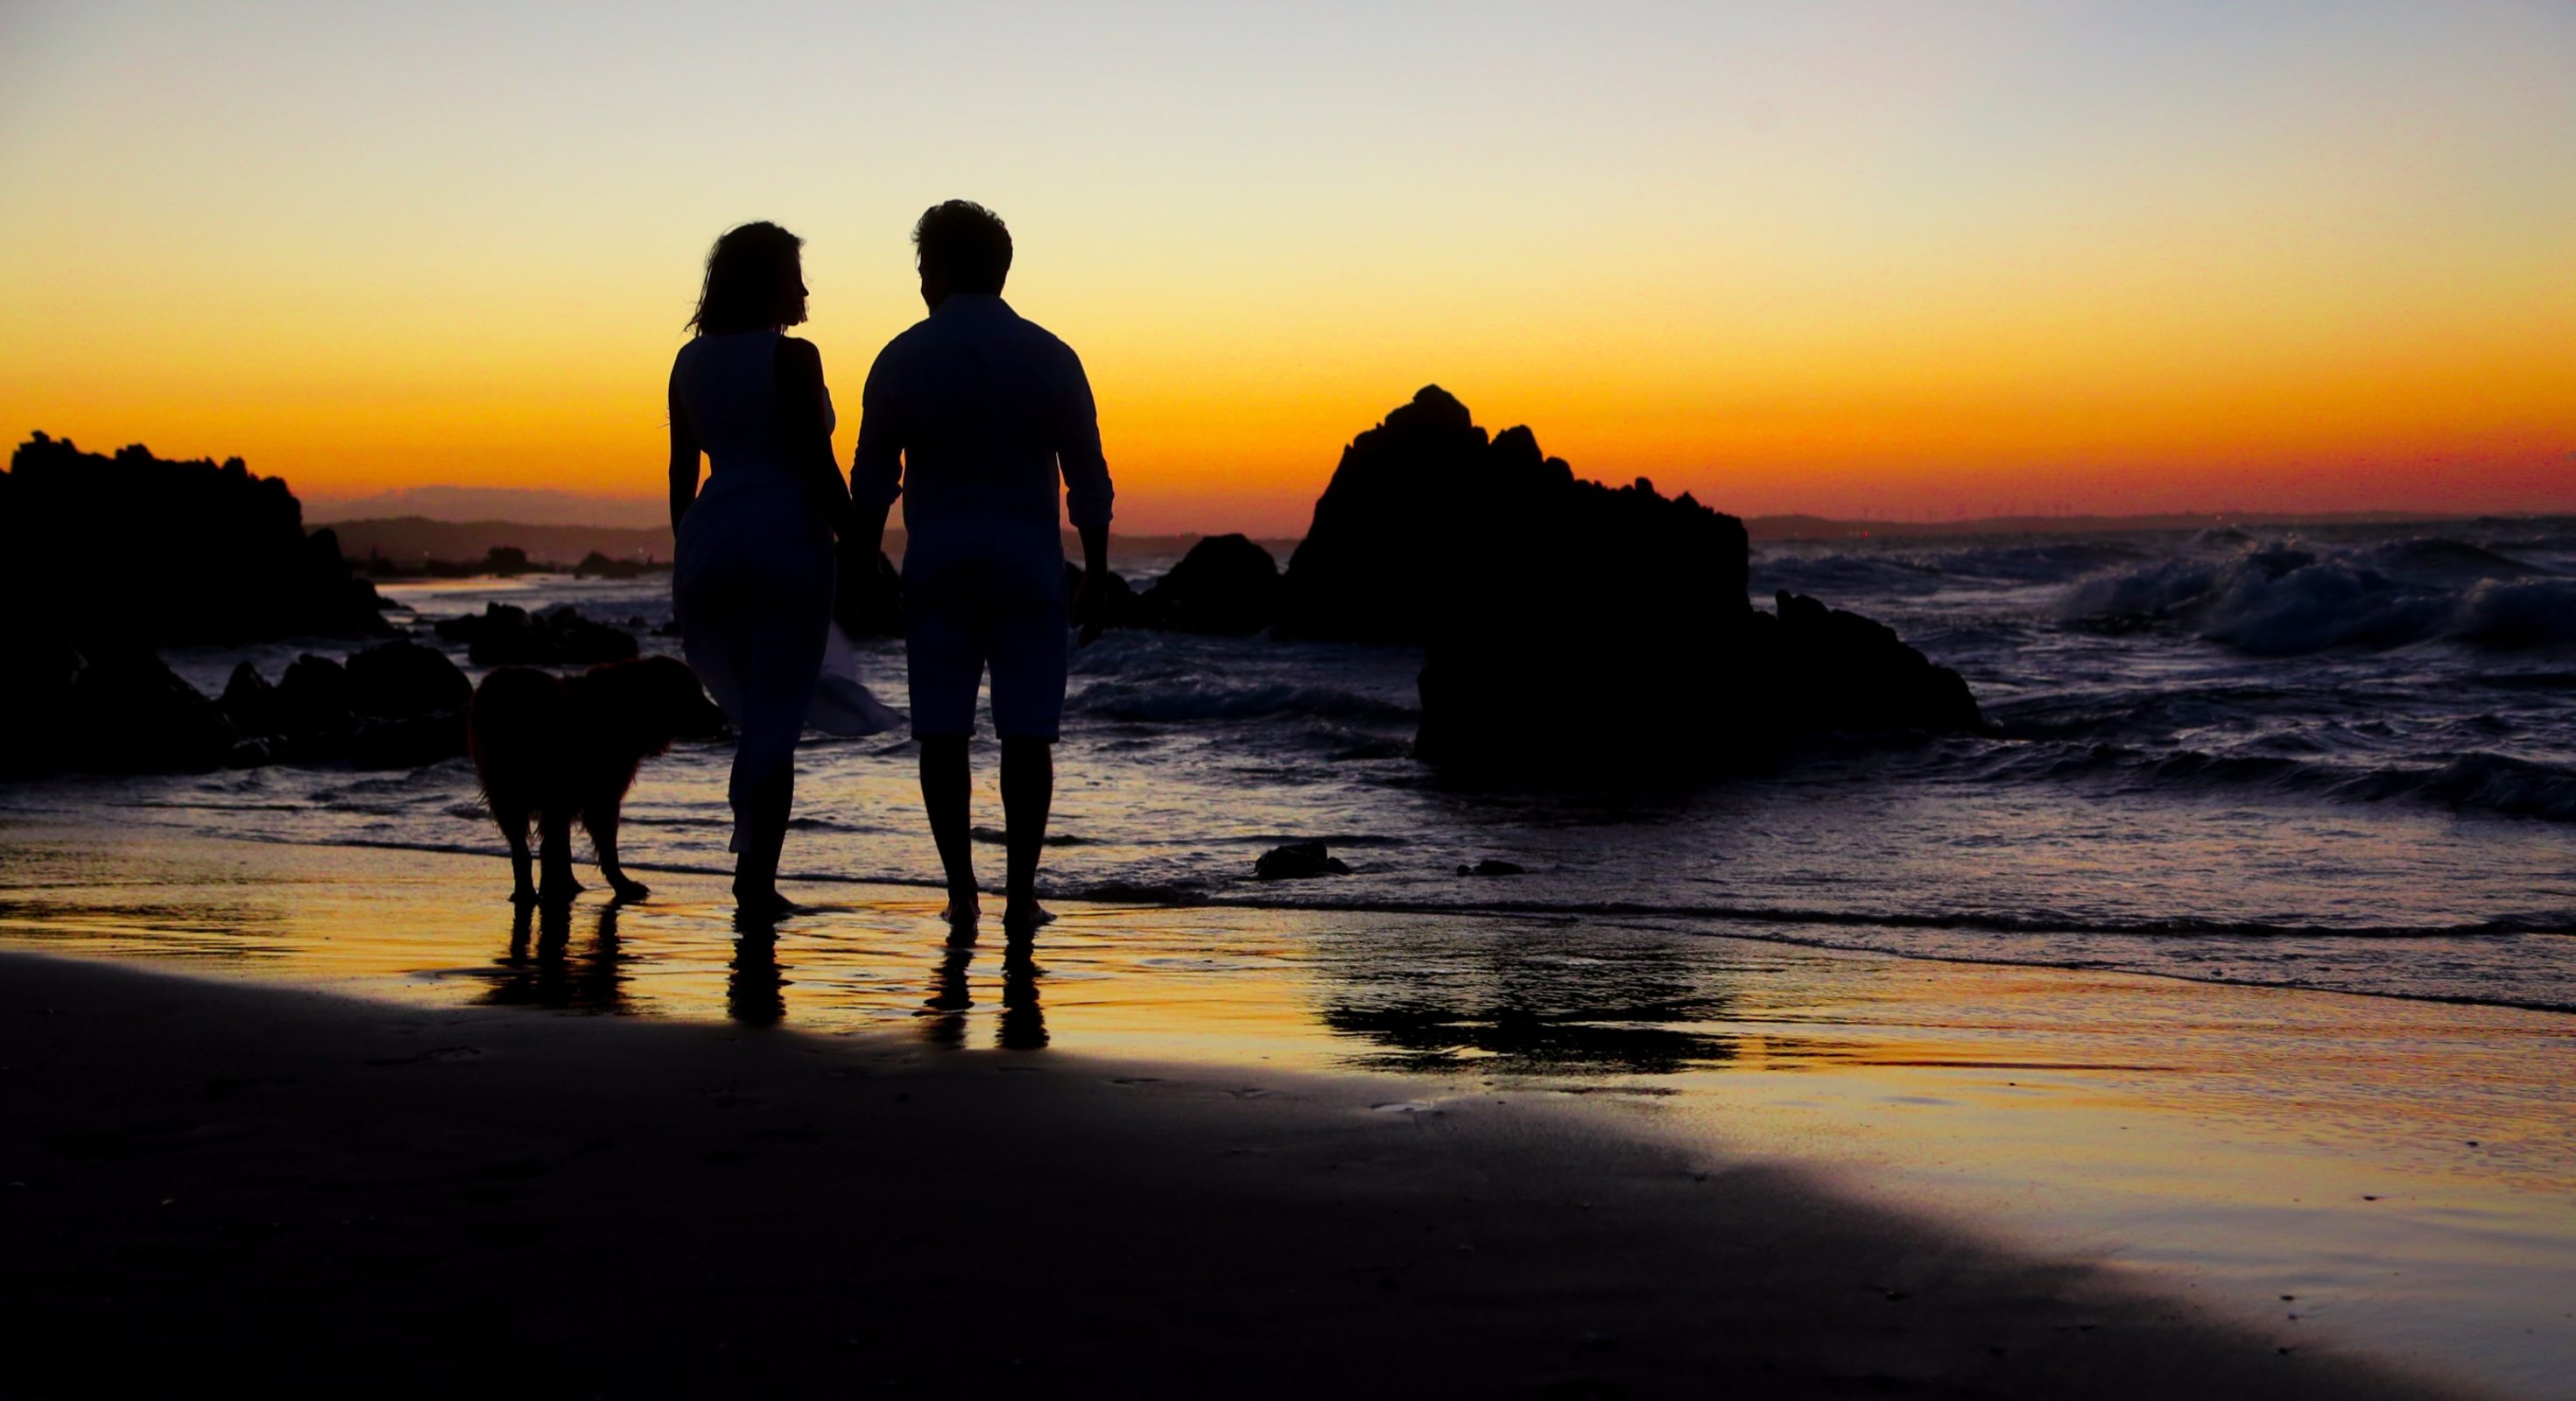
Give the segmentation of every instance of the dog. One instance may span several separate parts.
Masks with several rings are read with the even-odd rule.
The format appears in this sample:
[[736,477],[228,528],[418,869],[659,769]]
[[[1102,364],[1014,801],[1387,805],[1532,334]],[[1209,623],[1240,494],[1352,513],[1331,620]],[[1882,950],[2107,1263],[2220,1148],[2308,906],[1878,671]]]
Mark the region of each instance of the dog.
[[[578,817],[592,838],[600,870],[619,900],[642,900],[650,890],[622,872],[617,845],[620,809],[642,760],[663,753],[675,739],[712,737],[725,721],[685,662],[665,656],[607,663],[568,678],[517,665],[495,669],[476,688],[469,710],[470,750],[488,807],[510,845],[516,903],[565,900],[581,889],[571,869],[569,825]],[[541,871],[533,873],[529,830],[532,819],[539,826]]]

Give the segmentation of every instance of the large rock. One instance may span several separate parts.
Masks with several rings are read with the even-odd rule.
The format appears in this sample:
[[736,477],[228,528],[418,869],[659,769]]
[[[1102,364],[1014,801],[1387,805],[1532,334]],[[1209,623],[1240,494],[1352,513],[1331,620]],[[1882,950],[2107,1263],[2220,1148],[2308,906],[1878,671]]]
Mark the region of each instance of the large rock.
[[236,664],[217,703],[219,708],[240,735],[254,738],[284,735],[287,729],[284,711],[277,689],[264,679],[251,662],[245,660]]
[[380,719],[408,719],[437,712],[462,712],[471,700],[472,685],[464,673],[445,653],[405,640],[395,640],[352,654],[346,664],[349,708],[358,716]]
[[215,702],[187,684],[151,652],[124,648],[87,656],[71,684],[61,766],[96,772],[139,773],[206,771],[222,765],[238,735]]
[[1270,625],[1275,616],[1281,580],[1277,565],[1269,551],[1240,533],[1199,539],[1171,570],[1141,595],[1133,612],[1139,626],[1202,634],[1239,635],[1255,633]]
[[1347,447],[1282,581],[1277,636],[1426,644],[1478,615],[1492,616],[1497,585],[1540,612],[1512,620],[1519,631],[1541,635],[1596,626],[1598,603],[1622,595],[1735,614],[1746,612],[1747,543],[1741,522],[1682,497],[1664,499],[1644,479],[1621,489],[1576,479],[1564,460],[1544,456],[1529,428],[1517,426],[1489,439],[1458,400],[1432,385]]
[[1981,724],[1965,684],[1868,620],[1785,595],[1778,615],[1755,610],[1746,595],[1749,550],[1741,523],[1684,495],[1666,498],[1644,479],[1616,488],[1575,478],[1565,462],[1544,456],[1526,427],[1488,438],[1455,399],[1433,386],[1349,445],[1286,575],[1275,635],[1425,644],[1417,755],[1442,768],[1521,775],[1727,766],[1763,760],[1813,734],[1947,732]]
[[72,443],[39,433],[16,449],[0,482],[0,589],[21,606],[40,600],[40,613],[26,622],[89,655],[186,643],[232,644],[297,636],[383,636],[391,633],[372,585],[353,574],[330,530],[305,534],[299,504],[283,480],[252,475],[240,460],[164,461],[137,444],[109,456],[81,452]]
[[287,667],[274,691],[279,733],[303,742],[336,741],[354,729],[357,720],[346,669],[333,659],[306,653]]
[[1860,733],[1900,730],[1971,731],[1982,727],[1982,718],[1966,683],[1955,671],[1932,664],[1886,625],[1801,595],[1779,591],[1773,618],[1754,615],[1778,640],[1768,659],[1777,687],[1770,699],[1775,721],[1782,729]]

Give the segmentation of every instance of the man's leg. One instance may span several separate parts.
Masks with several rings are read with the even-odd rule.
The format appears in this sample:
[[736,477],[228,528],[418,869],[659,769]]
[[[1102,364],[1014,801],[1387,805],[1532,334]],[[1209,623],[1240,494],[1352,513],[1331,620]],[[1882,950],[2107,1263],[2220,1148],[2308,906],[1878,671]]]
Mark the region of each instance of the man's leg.
[[948,916],[952,921],[971,920],[980,910],[972,867],[970,821],[971,778],[968,735],[936,735],[919,738],[919,775],[925,808],[945,875],[949,897]]
[[1046,921],[1037,903],[1034,882],[1048,822],[1053,788],[1052,739],[1011,738],[1002,740],[1000,784],[1005,810],[1006,860],[1006,927],[1022,928]]

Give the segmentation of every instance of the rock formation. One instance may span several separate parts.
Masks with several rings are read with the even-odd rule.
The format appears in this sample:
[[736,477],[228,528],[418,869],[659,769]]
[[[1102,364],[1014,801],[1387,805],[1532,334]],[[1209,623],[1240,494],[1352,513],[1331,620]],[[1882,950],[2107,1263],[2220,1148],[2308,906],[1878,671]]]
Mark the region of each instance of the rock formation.
[[526,608],[490,602],[482,614],[451,617],[434,623],[434,632],[443,639],[467,644],[470,659],[478,666],[525,665],[554,666],[588,665],[636,657],[640,649],[633,635],[615,627],[586,618],[570,605],[561,605],[532,615]]
[[1214,635],[1243,635],[1257,632],[1273,623],[1281,584],[1277,564],[1269,551],[1240,533],[1198,540],[1171,570],[1139,596],[1133,613],[1135,626]]
[[1979,727],[1975,703],[1955,673],[1934,666],[1878,623],[1785,594],[1775,615],[1754,609],[1746,595],[1749,549],[1741,522],[1682,496],[1666,499],[1645,479],[1617,488],[1576,479],[1565,462],[1544,456],[1526,427],[1488,437],[1456,399],[1432,386],[1349,445],[1290,564],[1282,590],[1276,635],[1425,644],[1417,754],[1442,768],[1519,774],[1756,762],[1802,737],[1827,732],[1948,732]]
[[345,764],[361,768],[414,768],[466,753],[465,713],[472,694],[469,679],[444,653],[404,639],[355,652],[344,664],[309,653],[296,659],[273,687],[247,662],[237,665],[216,707],[244,742],[226,761],[240,767],[274,761]]
[[232,644],[297,636],[365,637],[391,634],[372,585],[353,575],[331,531],[304,532],[300,505],[283,480],[252,475],[239,458],[182,462],[160,460],[138,444],[106,457],[39,433],[13,451],[9,472],[0,475],[0,586],[36,614],[19,622],[101,658],[123,648],[192,643]]

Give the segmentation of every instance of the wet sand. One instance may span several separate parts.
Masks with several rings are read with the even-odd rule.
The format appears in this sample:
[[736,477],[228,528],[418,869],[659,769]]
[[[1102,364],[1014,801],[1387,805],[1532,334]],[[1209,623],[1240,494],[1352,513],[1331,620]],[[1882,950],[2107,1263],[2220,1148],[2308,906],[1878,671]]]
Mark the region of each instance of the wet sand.
[[1628,1132],[1581,1104],[1408,1103],[1386,1081],[1142,1068],[1077,1058],[968,1053],[925,1060],[877,1040],[480,1009],[431,1009],[0,954],[0,1112],[13,1127],[5,1160],[13,1391],[115,1393],[178,1387],[423,1394],[494,1388],[602,1394],[778,1384],[1103,1393],[1550,1395],[2427,1396],[2431,1387],[2201,1319],[2186,1305],[2081,1265],[2030,1261],[1847,1198],[1787,1172],[1733,1163]]
[[943,946],[924,891],[816,884],[797,893],[829,906],[769,943],[738,941],[714,877],[657,872],[652,902],[516,918],[497,861],[441,853],[213,840],[76,818],[0,827],[0,945],[160,971],[0,955],[0,1079],[16,1134],[0,1197],[30,1251],[9,1308],[87,1390],[117,1390],[105,1361],[175,1379],[192,1355],[329,1389],[354,1366],[422,1391],[498,1376],[588,1389],[745,1375],[983,1386],[1016,1356],[1039,1385],[1661,1395],[1740,1385],[1780,1393],[2421,1394],[2421,1380],[2551,1396],[2576,1353],[2576,1118],[2561,1074],[2576,1018],[2097,973],[1906,960],[1712,936],[1651,921],[1556,922],[1066,904],[1031,961]]

